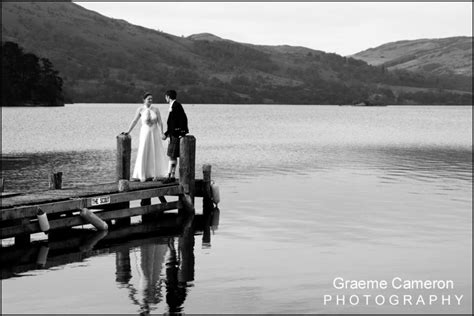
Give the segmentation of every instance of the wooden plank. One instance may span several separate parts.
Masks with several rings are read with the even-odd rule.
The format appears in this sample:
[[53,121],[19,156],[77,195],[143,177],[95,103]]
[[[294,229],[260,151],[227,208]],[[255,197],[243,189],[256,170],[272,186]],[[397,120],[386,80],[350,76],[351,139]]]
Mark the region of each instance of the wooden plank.
[[[37,207],[40,207],[45,213],[50,214],[79,209],[93,206],[96,197],[88,197],[86,198],[81,198],[73,199],[51,203],[26,206],[0,210],[0,220],[2,221],[25,218],[36,216]],[[171,195],[175,196],[182,193],[182,188],[177,185],[173,185],[138,191],[130,191],[112,194],[105,196],[110,199],[109,203],[112,204],[123,202],[167,195]]]
[[[179,201],[172,202],[169,202],[165,204],[158,204],[125,209],[97,212],[94,213],[103,220],[107,220],[116,219],[140,215],[147,214],[153,212],[162,212],[169,210],[177,209],[181,206]],[[2,228],[1,233],[1,238],[9,238],[24,233],[30,234],[40,232],[40,228],[38,222],[33,222],[26,224]],[[78,215],[74,216],[50,221],[50,230],[89,224]]]
[[[10,208],[16,206],[21,206],[65,200],[73,198],[85,197],[103,194],[119,193],[117,181],[112,183],[108,183],[70,188],[64,188],[61,190],[46,190],[30,192],[26,192],[19,196],[2,199],[2,202],[0,206],[1,209]],[[155,188],[172,186],[177,184],[163,184],[160,182],[129,182],[130,191],[134,191]]]
[[20,206],[66,200],[73,198],[91,196],[101,194],[114,193],[118,192],[118,185],[113,183],[108,183],[105,184],[76,188],[67,188],[60,190],[46,190],[31,192],[27,192],[19,196],[3,199],[2,199],[1,209],[10,208],[16,206]]
[[2,200],[4,198],[15,196],[21,195],[23,193],[19,192],[1,192],[1,196]]

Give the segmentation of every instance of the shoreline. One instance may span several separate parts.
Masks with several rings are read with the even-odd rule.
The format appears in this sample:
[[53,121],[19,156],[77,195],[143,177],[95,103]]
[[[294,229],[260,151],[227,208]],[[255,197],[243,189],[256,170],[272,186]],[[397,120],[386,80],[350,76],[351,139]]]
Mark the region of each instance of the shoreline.
[[21,105],[3,105],[0,107],[11,107],[9,108],[18,107],[63,107],[66,105],[64,104],[59,105],[55,105],[37,104],[25,104]]

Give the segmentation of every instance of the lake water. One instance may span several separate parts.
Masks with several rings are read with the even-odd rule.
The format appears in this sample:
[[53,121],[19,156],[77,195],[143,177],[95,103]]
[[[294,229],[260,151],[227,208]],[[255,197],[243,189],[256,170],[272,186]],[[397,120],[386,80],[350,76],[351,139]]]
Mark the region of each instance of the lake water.
[[[187,258],[193,275],[178,287],[172,280],[176,251],[183,243],[182,238],[150,238],[82,256],[66,264],[14,274],[2,280],[2,307],[4,313],[163,313],[178,311],[189,313],[472,313],[472,107],[412,106],[367,108],[359,107],[271,105],[185,105],[191,133],[197,140],[196,166],[197,177],[201,177],[201,164],[212,164],[213,178],[220,187],[221,195],[219,228],[214,231],[210,245],[201,241],[201,236],[191,237],[179,258]],[[60,108],[2,108],[2,172],[7,190],[13,191],[47,187],[50,170],[63,171],[64,186],[114,181],[116,136],[127,128],[138,104],[75,104]],[[403,280],[451,280],[454,287],[445,289],[395,289],[391,281],[399,277]],[[336,278],[347,280],[387,280],[388,289],[337,289]],[[124,277],[118,268],[123,257],[130,263],[129,275]],[[135,157],[139,130],[137,126],[132,134],[132,163]],[[166,105],[159,105],[162,115],[166,116]]]

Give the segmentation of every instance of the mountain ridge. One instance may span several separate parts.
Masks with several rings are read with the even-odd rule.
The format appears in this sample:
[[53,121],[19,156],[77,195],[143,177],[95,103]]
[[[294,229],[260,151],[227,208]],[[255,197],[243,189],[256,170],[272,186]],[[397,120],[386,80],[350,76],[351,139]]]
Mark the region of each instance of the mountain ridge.
[[383,44],[374,48],[370,48],[349,56],[351,57],[362,60],[372,65],[383,65],[390,69],[402,69],[414,71],[419,71],[436,74],[452,74],[472,76],[472,37],[464,36],[455,36],[457,37],[437,38],[428,38],[412,40],[403,40]]
[[[123,20],[109,18],[70,2],[42,3],[2,3],[2,41],[9,40],[16,42],[27,50],[49,58],[64,77],[64,90],[73,102],[135,102],[144,90],[160,93],[170,87],[176,87],[185,102],[200,103],[287,103],[316,104],[345,104],[379,95],[386,102],[394,104],[423,103],[427,95],[436,100],[441,94],[448,94],[453,103],[465,103],[472,99],[471,87],[464,77],[454,76],[436,78],[407,72],[388,72],[382,67],[369,66],[365,62],[309,48],[284,45],[275,46],[246,44],[224,39],[209,33],[194,34],[189,37],[181,37],[131,24]],[[417,95],[411,92],[413,86],[421,90]],[[453,90],[465,91],[466,96]],[[391,90],[391,86],[403,87]]]

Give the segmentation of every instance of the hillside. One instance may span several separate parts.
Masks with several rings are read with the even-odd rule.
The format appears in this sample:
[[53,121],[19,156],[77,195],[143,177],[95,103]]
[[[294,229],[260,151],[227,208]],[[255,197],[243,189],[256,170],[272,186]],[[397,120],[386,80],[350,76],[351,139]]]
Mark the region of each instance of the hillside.
[[13,41],[27,50],[51,60],[63,79],[66,97],[68,102],[139,102],[143,91],[147,90],[159,95],[169,88],[177,89],[184,103],[262,103],[337,104],[345,104],[364,99],[377,98],[384,103],[405,104],[441,103],[464,104],[472,102],[471,78],[456,76],[428,76],[402,71],[389,72],[383,67],[369,65],[362,61],[303,47],[250,45],[220,38],[212,34],[204,33],[184,38],[130,24],[126,21],[109,18],[70,2],[43,2],[29,3],[3,2],[2,7],[2,41]]
[[390,70],[397,69],[401,69],[413,71],[420,71],[432,74],[443,75],[448,75],[455,74],[459,75],[472,76],[472,37],[449,37],[451,38],[433,39],[425,39],[406,41],[401,41],[389,43],[373,48],[368,49],[353,55],[351,57],[362,60],[372,65],[383,65]]

